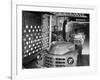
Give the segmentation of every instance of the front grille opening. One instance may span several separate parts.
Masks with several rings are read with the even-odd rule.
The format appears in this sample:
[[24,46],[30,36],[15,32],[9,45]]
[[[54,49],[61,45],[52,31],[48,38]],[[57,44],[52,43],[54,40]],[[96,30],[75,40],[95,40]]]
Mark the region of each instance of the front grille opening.
[[65,65],[54,65],[57,67],[65,67]]
[[44,64],[47,66],[52,66],[52,64],[46,63]]
[[49,60],[45,60],[46,62],[51,63],[53,62]]
[[56,58],[56,60],[65,60],[65,58]]
[[57,64],[65,64],[65,62],[57,62],[59,61],[55,62]]
[[45,56],[47,57],[44,58],[52,60],[51,59],[53,58],[49,57]]

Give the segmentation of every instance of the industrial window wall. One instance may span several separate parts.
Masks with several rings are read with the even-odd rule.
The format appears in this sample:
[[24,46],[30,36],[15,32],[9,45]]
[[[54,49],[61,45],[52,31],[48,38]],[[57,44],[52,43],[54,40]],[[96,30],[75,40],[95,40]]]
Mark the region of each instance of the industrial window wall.
[[89,14],[81,13],[74,13],[56,12],[48,12],[30,11],[22,11],[22,67],[23,69],[42,68],[61,67],[84,66],[89,66],[89,35],[90,37],[89,30]]

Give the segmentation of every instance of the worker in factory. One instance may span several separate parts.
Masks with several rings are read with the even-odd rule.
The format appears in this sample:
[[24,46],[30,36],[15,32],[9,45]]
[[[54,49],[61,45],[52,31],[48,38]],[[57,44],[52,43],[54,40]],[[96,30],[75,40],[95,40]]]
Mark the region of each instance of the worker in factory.
[[74,39],[75,47],[78,52],[78,63],[81,64],[82,63],[81,59],[82,61],[82,51],[85,38],[84,32],[79,31],[81,30],[75,29]]

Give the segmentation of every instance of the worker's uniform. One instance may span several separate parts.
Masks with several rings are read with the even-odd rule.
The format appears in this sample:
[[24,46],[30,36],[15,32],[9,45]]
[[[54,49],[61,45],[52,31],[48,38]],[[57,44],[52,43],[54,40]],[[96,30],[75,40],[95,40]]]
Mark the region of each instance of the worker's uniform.
[[82,55],[82,51],[84,42],[85,36],[83,33],[77,33],[79,34],[74,34],[74,41],[75,47],[78,52],[78,59],[79,63],[81,63]]

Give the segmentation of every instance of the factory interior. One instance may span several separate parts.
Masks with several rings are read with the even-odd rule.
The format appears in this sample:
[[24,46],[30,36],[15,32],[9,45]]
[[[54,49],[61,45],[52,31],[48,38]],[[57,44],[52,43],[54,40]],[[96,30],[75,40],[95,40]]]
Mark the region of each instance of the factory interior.
[[84,13],[79,13],[61,12],[51,12],[29,11],[22,11],[22,69],[27,69],[42,68],[67,67],[75,67],[88,66],[90,65],[89,58],[90,55],[89,50],[89,36],[90,38],[89,29],[89,16],[91,15]]

